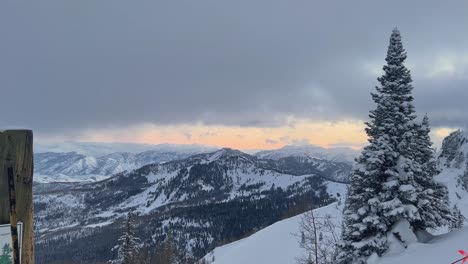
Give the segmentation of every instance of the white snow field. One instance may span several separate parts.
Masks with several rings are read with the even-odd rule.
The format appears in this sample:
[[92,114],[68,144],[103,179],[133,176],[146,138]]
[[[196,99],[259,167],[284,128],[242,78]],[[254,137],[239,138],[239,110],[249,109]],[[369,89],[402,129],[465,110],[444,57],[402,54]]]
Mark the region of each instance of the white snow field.
[[[271,225],[244,239],[216,248],[203,258],[212,264],[294,264],[303,253],[299,246],[298,238],[294,234],[300,233],[299,225],[302,214]],[[429,236],[423,241],[409,244],[406,249],[400,245],[391,244],[388,252],[380,258],[370,259],[368,264],[403,264],[407,263],[428,264],[450,264],[464,257],[457,251],[462,250],[468,252],[468,227],[447,233],[447,227],[432,231],[437,236]],[[456,204],[464,215],[468,217],[468,194],[457,182],[459,175],[463,173],[462,169],[446,168],[435,178],[448,186],[451,205]],[[341,226],[342,212],[342,205],[332,204],[315,210],[316,215],[331,214],[337,226]],[[331,190],[339,186],[328,186]],[[461,264],[461,261],[456,263]]]
[[[297,263],[297,259],[303,253],[299,246],[298,237],[293,234],[300,234],[299,226],[302,214],[294,217],[278,222],[246,238],[217,248],[205,256],[208,263],[217,264],[290,264]],[[425,243],[415,243],[411,244],[405,249],[397,250],[382,257],[369,262],[369,264],[403,264],[407,263],[430,264],[449,264],[463,257],[457,251],[464,250],[468,252],[468,227],[442,235],[436,236]],[[335,203],[315,210],[318,215],[331,214],[338,225],[341,221],[341,207]]]
[[[276,223],[261,230],[246,238],[217,248],[205,256],[208,263],[219,264],[288,264],[296,263],[296,258],[301,257],[302,251],[299,247],[299,241],[297,235],[300,234],[299,225],[302,214]],[[336,202],[327,206],[315,210],[317,215],[323,215],[330,214],[339,226],[341,226],[341,214],[342,206],[338,206]]]
[[393,254],[388,254],[375,262],[373,263],[384,264],[409,263],[428,264],[449,264],[463,257],[457,250],[463,250],[468,252],[468,228],[462,228],[462,229],[451,232],[447,234],[437,236],[426,243],[418,243],[410,244],[404,251]]

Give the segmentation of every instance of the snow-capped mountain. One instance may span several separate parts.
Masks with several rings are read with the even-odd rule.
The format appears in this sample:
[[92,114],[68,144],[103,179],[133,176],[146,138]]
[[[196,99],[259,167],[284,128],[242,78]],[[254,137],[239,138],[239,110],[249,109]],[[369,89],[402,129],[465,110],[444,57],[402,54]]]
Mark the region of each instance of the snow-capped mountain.
[[468,152],[468,143],[467,136],[462,130],[457,130],[448,135],[443,141],[441,148],[438,154],[438,163],[439,167],[444,168],[460,168],[464,167],[466,159]]
[[[165,162],[185,158],[200,152],[191,152],[175,151],[171,152],[155,150],[149,150],[139,153],[121,152],[117,152],[97,157],[81,154],[74,152],[58,153],[54,152],[38,153],[34,155],[35,176],[34,179],[37,182],[66,181],[92,181],[96,179],[100,180],[120,172],[132,170],[148,164]],[[202,152],[208,151],[202,149],[197,149]]]
[[[41,183],[52,182],[63,182],[94,181],[104,179],[114,174],[125,171],[130,171],[152,163],[161,163],[170,161],[183,159],[198,153],[208,152],[209,148],[193,147],[189,147],[185,149],[177,145],[170,148],[180,150],[169,152],[165,150],[150,150],[138,153],[122,152],[116,152],[96,157],[74,152],[58,153],[54,152],[38,153],[34,156],[35,175],[34,180]],[[330,160],[307,155],[286,156],[284,152],[282,157],[277,156],[273,158],[279,162],[269,162],[288,170],[288,172],[294,175],[303,174],[320,174],[333,180],[345,182],[347,178],[350,167],[350,163],[337,160]],[[264,163],[268,161],[260,155],[256,156]],[[269,155],[262,155],[266,157]]]
[[[38,263],[51,263],[78,255],[83,251],[91,251],[85,258],[106,262],[114,253],[109,250],[116,244],[117,239],[114,235],[120,228],[121,217],[131,209],[138,213],[138,231],[145,243],[157,243],[164,239],[164,234],[171,230],[180,246],[187,249],[187,255],[198,259],[219,244],[236,240],[286,217],[294,215],[314,207],[322,206],[342,197],[343,193],[332,187],[338,184],[325,179],[337,175],[341,175],[347,167],[338,166],[322,167],[306,159],[291,159],[287,158],[276,160],[261,159],[233,149],[223,149],[213,152],[194,155],[184,159],[146,165],[136,170],[119,173],[109,179],[94,183],[61,183],[59,187],[54,184],[36,184],[34,188],[37,252],[48,252],[38,256]],[[100,247],[89,248],[88,240],[99,240]],[[67,238],[71,236],[76,238],[71,241]]]
[[278,159],[286,157],[295,156],[303,156],[318,159],[322,159],[330,161],[334,161],[352,163],[354,159],[359,153],[359,151],[348,148],[343,147],[335,148],[323,148],[318,146],[312,145],[289,145],[279,149],[273,150],[266,150],[258,152],[254,155],[260,158],[273,159]]
[[74,152],[88,156],[99,157],[115,153],[125,152],[135,154],[147,151],[154,151],[164,153],[164,152],[169,153],[174,152],[194,154],[213,151],[219,148],[215,147],[196,144],[160,144],[154,145],[148,144],[126,143],[116,143],[94,142],[88,142],[66,141],[68,142],[54,143],[35,143],[34,147],[35,153],[41,153],[50,152],[61,153]]
[[440,151],[439,151],[437,160],[438,166],[441,172],[437,177],[438,180],[442,182],[448,187],[451,204],[457,204],[464,215],[468,217],[468,143],[467,136],[463,131],[459,130],[452,133],[444,139]]

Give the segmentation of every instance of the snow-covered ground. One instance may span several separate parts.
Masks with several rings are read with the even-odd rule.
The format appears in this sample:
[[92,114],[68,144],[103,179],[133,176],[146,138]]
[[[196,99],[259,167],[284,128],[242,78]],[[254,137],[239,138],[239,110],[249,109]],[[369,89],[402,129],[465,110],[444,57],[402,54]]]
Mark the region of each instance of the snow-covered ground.
[[[296,263],[296,259],[303,253],[299,246],[298,234],[300,234],[299,225],[302,215],[299,215],[276,223],[246,238],[217,248],[204,257],[209,263],[218,264],[291,264]],[[318,215],[323,215],[330,214],[338,226],[341,226],[341,212],[342,206],[338,206],[336,202],[332,204],[315,210]]]
[[416,243],[409,245],[407,249],[398,254],[384,256],[375,263],[382,264],[409,263],[428,264],[438,264],[451,263],[463,257],[458,252],[458,250],[468,250],[468,228],[464,228],[459,230],[442,235],[436,237],[426,243]]
[[[219,264],[290,264],[297,263],[297,258],[304,253],[299,246],[299,242],[297,234],[300,234],[299,225],[302,215],[299,215],[294,217],[278,222],[246,238],[217,248],[205,256],[208,263]],[[464,228],[459,230],[435,237],[425,243],[414,243],[409,245],[408,248],[400,252],[388,254],[376,260],[371,264],[402,264],[407,263],[430,264],[436,264],[451,263],[463,257],[458,252],[458,250],[464,250],[468,252],[468,228]],[[342,206],[339,206],[335,203],[315,210],[316,215],[320,215],[331,214],[336,225],[340,226],[341,222],[341,212]]]
[[[260,264],[264,263],[273,264],[296,263],[296,259],[301,256],[303,252],[299,247],[298,235],[300,234],[299,225],[303,214],[281,221],[269,226],[246,238],[217,248],[206,256],[205,259],[214,264],[237,264],[241,263],[246,264]],[[341,201],[314,210],[317,216],[321,216],[330,215],[336,227],[341,227],[343,202]],[[346,184],[331,182],[327,182],[327,189],[330,194],[336,195],[342,201],[346,195]],[[340,230],[335,231],[340,233]]]

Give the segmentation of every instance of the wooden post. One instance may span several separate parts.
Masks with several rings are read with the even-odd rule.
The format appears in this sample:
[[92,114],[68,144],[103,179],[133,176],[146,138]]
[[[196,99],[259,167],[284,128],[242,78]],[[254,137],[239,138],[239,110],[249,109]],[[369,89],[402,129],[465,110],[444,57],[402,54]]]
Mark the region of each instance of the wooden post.
[[23,222],[23,234],[21,256],[22,264],[34,264],[33,216],[32,186],[33,180],[33,134],[31,130],[7,130],[5,131],[0,131],[0,224],[11,224],[15,227],[16,223],[10,223],[14,220],[15,216],[11,214],[10,206],[11,204],[10,199],[11,191],[8,178],[9,174],[13,176],[14,190],[14,195],[16,202],[16,220]]
[[9,186],[9,193],[10,215],[10,225],[13,253],[13,264],[20,264],[19,252],[18,235],[17,223],[16,204],[15,178],[14,177],[13,169],[10,165],[7,169],[8,182]]

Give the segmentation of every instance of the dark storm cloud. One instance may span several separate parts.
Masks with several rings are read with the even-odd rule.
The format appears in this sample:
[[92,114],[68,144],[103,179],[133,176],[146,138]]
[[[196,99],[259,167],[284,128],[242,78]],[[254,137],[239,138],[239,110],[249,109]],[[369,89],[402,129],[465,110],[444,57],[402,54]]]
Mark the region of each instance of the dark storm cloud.
[[[196,123],[250,126],[267,126],[283,124],[286,116],[333,120],[366,117],[371,104],[369,93],[376,83],[375,76],[366,65],[376,65],[379,69],[384,61],[388,37],[394,25],[400,28],[409,56],[408,64],[419,62],[430,63],[433,55],[449,53],[456,56],[468,54],[467,2],[413,1],[278,1],[145,1],[104,0],[4,1],[0,4],[0,77],[2,126],[28,126],[45,133],[140,124],[146,122],[158,124]],[[416,103],[419,111],[428,113],[437,125],[459,125],[467,119],[468,107],[465,101],[468,96],[467,78],[431,78],[422,70],[414,72]]]

